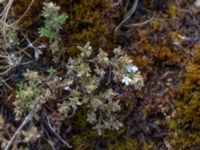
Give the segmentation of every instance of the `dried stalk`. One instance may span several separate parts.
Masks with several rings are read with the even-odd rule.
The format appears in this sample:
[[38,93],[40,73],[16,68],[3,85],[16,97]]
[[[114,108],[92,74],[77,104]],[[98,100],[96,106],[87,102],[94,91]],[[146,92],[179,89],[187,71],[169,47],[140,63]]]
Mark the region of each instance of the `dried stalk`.
[[[137,7],[138,3],[138,0],[135,0],[131,9],[130,10],[125,16],[121,23],[116,27],[114,32],[117,32],[120,28],[132,15],[135,11]],[[126,5],[126,7],[127,7],[127,6]]]
[[55,130],[52,126],[49,119],[47,115],[46,116],[47,122],[46,123],[51,130],[56,136],[59,140],[69,148],[72,148],[72,146],[63,139]]

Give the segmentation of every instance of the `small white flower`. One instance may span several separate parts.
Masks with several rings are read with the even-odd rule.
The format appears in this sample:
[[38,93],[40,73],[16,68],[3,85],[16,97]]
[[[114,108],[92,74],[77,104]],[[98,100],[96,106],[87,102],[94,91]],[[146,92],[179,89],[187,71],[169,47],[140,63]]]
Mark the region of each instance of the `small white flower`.
[[128,77],[123,77],[122,82],[123,83],[127,86],[129,85],[132,80]]
[[13,43],[15,41],[13,39],[9,39],[9,43]]
[[39,49],[35,49],[35,54],[34,55],[37,62],[39,59],[39,57],[42,53],[43,52]]
[[69,91],[70,91],[70,87],[69,86],[65,86],[64,89],[64,90]]
[[51,7],[55,7],[55,4],[53,2],[49,2],[51,3],[48,3],[48,7],[51,8]]
[[136,73],[138,71],[138,67],[137,66],[129,65],[127,67],[127,71],[130,73]]
[[34,47],[32,43],[29,43],[28,47],[34,48],[32,47]]
[[45,44],[42,44],[38,46],[39,49],[43,49],[47,47]]

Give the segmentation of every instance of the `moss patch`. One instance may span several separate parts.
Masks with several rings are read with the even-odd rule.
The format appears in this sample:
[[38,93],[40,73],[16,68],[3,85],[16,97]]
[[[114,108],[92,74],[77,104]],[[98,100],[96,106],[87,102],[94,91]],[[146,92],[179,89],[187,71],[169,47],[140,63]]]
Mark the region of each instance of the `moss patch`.
[[[178,100],[177,104],[176,111],[177,112],[176,117],[174,120],[170,121],[170,127],[174,130],[171,134],[171,142],[172,146],[176,149],[188,150],[192,150],[199,149],[200,147],[200,65],[199,58],[200,50],[198,49],[196,53],[196,57],[193,62],[191,62],[187,65],[186,69],[186,73],[185,77],[184,82],[180,88],[178,94],[177,100]],[[175,122],[176,119],[176,124]]]
[[[100,47],[106,50],[112,49],[114,44],[113,32],[116,25],[114,21],[119,17],[119,9],[113,8],[110,0],[87,0],[75,1],[57,0],[59,1],[54,1],[57,5],[61,6],[61,12],[66,13],[69,17],[68,21],[65,24],[61,33],[62,44],[66,49],[66,53],[69,55],[73,55],[77,54],[78,50],[76,49],[77,45],[83,45],[90,40],[94,47]],[[28,36],[37,39],[38,35],[38,28],[43,25],[43,20],[40,15],[42,8],[42,3],[48,0],[34,0],[33,4],[28,12],[23,19],[19,22],[19,26],[31,35]],[[26,8],[29,6],[30,2],[28,1],[21,0],[15,3],[13,8],[14,12],[14,18],[16,19],[25,12]]]

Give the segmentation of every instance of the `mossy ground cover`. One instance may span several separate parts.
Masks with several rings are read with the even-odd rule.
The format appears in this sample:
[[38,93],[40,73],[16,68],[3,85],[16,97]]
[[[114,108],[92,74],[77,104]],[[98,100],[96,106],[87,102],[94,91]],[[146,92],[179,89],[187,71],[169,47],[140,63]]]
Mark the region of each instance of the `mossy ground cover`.
[[[114,31],[122,19],[122,14],[120,6],[115,5],[114,1],[106,0],[59,0],[53,1],[61,7],[61,11],[67,14],[69,18],[65,23],[60,34],[61,40],[59,44],[62,48],[62,53],[61,62],[56,64],[52,63],[53,56],[48,48],[44,50],[41,60],[27,64],[19,66],[10,72],[11,76],[6,80],[13,88],[13,90],[8,89],[4,84],[0,84],[0,101],[1,113],[5,121],[8,126],[7,133],[3,133],[8,139],[20,123],[14,120],[12,101],[13,102],[17,88],[16,84],[25,79],[21,75],[28,69],[32,69],[36,70],[40,73],[46,73],[48,67],[52,66],[56,68],[59,74],[63,75],[64,62],[71,56],[76,56],[80,51],[76,45],[83,45],[89,41],[95,51],[93,55],[97,52],[99,47],[113,55],[112,49],[119,45],[128,53],[140,69],[145,79],[145,85],[141,91],[135,91],[127,88],[121,100],[123,107],[120,117],[123,121],[124,126],[118,131],[107,131],[100,136],[97,133],[86,120],[86,110],[82,109],[76,114],[72,120],[66,119],[59,124],[63,137],[77,150],[137,150],[157,150],[164,149],[196,150],[200,149],[200,90],[199,86],[200,82],[200,31],[199,26],[200,20],[199,13],[199,8],[194,7],[194,0],[181,0],[177,1],[169,0],[143,0],[139,1],[136,11],[122,27],[118,31]],[[26,35],[37,44],[43,43],[49,45],[48,38],[40,38],[38,34],[38,28],[44,24],[44,19],[40,15],[43,5],[44,0],[34,0],[34,1],[27,13],[18,23],[19,26]],[[56,142],[58,150],[67,149],[63,143],[56,139],[52,132],[43,134],[46,136],[28,146],[29,149],[50,149],[52,142],[46,140],[47,137]],[[55,102],[53,100],[48,102],[41,114],[41,120],[38,121],[37,127],[41,129],[46,127],[44,111],[48,114],[52,121],[59,122],[60,114],[54,110],[56,106],[54,106]],[[11,9],[13,19],[16,20],[25,12],[31,2],[26,0],[15,1]],[[20,142],[20,136],[15,141],[13,148],[26,147]],[[129,3],[133,4],[134,0]]]

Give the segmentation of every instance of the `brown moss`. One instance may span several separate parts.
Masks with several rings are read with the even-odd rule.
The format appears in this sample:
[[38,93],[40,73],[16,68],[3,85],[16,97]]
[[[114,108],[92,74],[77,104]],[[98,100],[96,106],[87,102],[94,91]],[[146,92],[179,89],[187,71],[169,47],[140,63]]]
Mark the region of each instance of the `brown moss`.
[[88,41],[92,41],[91,42],[95,48],[100,47],[106,49],[111,49],[113,44],[113,30],[115,27],[113,20],[117,15],[117,10],[114,10],[111,6],[111,4],[109,0],[83,0],[80,2],[74,3],[74,5],[68,13],[70,17],[69,21],[65,26],[65,31],[69,33],[65,41],[68,45],[68,52],[71,53],[74,51],[74,47],[76,47],[78,43],[79,44],[84,44]]
[[145,42],[140,44],[139,44],[136,49],[132,50],[133,52],[134,50],[134,59],[135,63],[143,69],[147,70],[156,63],[163,67],[169,65],[176,65],[180,63],[181,59],[181,57],[179,57],[174,49],[170,48],[165,44],[151,44],[147,42]]
[[[113,31],[115,27],[114,19],[119,16],[118,12],[115,8],[111,6],[111,0],[89,0],[73,1],[59,0],[55,1],[61,8],[61,12],[66,13],[69,17],[60,34],[62,40],[61,44],[65,47],[67,47],[66,51],[70,55],[75,55],[78,51],[76,47],[78,45],[83,45],[90,40],[94,48],[100,47],[106,50],[113,48],[113,41],[114,43],[113,35]],[[38,33],[38,28],[42,26],[43,20],[40,15],[42,8],[42,3],[48,0],[35,0],[31,8],[23,19],[19,23],[20,27],[25,30],[26,33],[29,33],[29,35],[36,39],[38,36],[37,31]],[[14,12],[14,19],[20,18],[18,17],[23,14],[30,3],[29,1],[20,0],[15,3],[13,8]]]
[[[40,14],[42,9],[43,4],[42,6],[43,1],[35,0],[34,1],[30,8],[23,18],[18,22],[18,24],[24,32],[30,36],[35,37],[37,35],[38,27],[40,26],[41,20]],[[28,8],[31,3],[31,1],[17,0],[19,1],[14,1],[13,7],[12,8],[13,12],[13,16],[14,20],[18,20],[25,12],[27,8]]]

